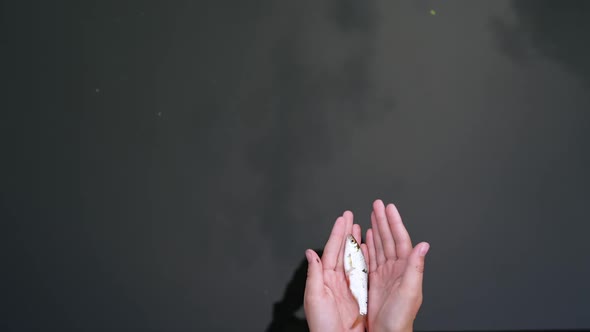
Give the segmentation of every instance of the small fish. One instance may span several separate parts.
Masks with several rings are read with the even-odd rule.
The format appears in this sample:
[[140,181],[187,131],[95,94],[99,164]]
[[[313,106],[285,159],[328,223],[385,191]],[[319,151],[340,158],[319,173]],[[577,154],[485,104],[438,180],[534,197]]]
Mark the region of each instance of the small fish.
[[359,323],[364,319],[366,319],[368,303],[368,274],[367,265],[359,244],[357,242],[353,236],[349,234],[346,239],[344,251],[344,267],[347,280],[350,289],[359,306],[359,315],[353,324],[351,328],[355,327]]

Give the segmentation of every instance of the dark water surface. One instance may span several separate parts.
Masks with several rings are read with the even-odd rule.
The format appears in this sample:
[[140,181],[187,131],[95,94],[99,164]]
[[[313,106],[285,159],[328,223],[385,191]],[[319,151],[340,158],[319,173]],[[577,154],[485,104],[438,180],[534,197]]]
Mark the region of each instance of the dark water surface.
[[590,1],[349,1],[17,1],[1,5],[4,96],[1,100],[3,145],[2,218],[7,226],[5,279],[2,331],[259,331],[289,323],[293,331],[301,330],[301,294],[305,276],[304,249],[322,247],[335,218],[349,208],[364,229],[369,226],[371,203],[377,198],[396,203],[415,243],[427,240],[431,245],[426,264],[424,303],[414,326],[418,330],[590,329],[589,205],[590,201],[590,52],[588,40]]

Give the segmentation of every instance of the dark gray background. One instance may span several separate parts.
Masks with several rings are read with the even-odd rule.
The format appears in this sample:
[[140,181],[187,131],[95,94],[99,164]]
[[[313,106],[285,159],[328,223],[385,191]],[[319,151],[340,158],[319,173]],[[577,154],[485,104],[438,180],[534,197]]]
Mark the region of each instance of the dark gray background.
[[39,330],[82,331],[263,331],[270,323],[274,303],[280,300],[307,247],[321,248],[336,217],[349,208],[365,230],[374,198],[396,203],[415,242],[431,242],[426,267],[424,303],[414,326],[419,330],[590,328],[590,277],[587,206],[589,201],[590,55],[588,37],[590,1],[402,1],[368,0],[236,1],[110,1],[84,2],[22,1],[2,4],[3,97],[1,102],[3,151],[2,210],[6,227],[2,330],[11,331]]

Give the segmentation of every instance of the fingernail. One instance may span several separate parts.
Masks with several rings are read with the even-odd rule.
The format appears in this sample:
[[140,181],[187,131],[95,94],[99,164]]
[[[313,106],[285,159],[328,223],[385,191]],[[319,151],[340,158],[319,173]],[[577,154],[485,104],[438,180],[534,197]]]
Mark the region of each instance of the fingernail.
[[422,245],[419,252],[420,256],[425,256],[427,253],[430,247],[431,246],[427,243],[426,243]]
[[308,262],[311,262],[312,259],[311,252],[308,248],[305,252],[305,256],[306,256]]

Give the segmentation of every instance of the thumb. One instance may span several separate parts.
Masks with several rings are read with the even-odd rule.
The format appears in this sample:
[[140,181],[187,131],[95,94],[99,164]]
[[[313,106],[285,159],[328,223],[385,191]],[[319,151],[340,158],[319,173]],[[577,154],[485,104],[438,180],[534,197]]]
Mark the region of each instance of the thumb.
[[412,251],[408,259],[408,263],[403,279],[402,283],[402,287],[404,288],[411,294],[419,295],[422,294],[422,288],[424,269],[424,262],[425,256],[431,246],[427,242],[422,242],[416,246]]
[[309,294],[320,294],[323,290],[323,270],[322,263],[319,257],[315,251],[308,249],[305,253],[307,259],[308,265],[307,277],[306,284],[306,293],[309,292]]

